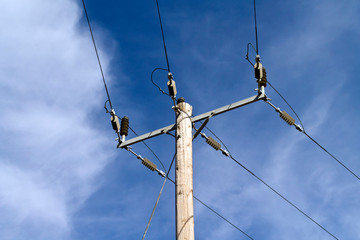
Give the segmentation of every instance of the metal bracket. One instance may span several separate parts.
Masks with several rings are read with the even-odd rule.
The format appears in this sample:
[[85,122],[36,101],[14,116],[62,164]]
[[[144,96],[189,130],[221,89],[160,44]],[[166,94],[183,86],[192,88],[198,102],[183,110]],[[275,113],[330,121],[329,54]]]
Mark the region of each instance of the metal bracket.
[[[215,116],[235,109],[258,101],[261,100],[266,100],[266,95],[262,92],[259,94],[239,101],[219,108],[199,115],[191,118],[191,122],[194,123],[200,121],[205,120],[211,116]],[[144,134],[131,139],[121,143],[116,147],[120,148],[124,148],[131,145],[157,136],[168,132],[175,129],[175,124],[173,124],[163,128]]]

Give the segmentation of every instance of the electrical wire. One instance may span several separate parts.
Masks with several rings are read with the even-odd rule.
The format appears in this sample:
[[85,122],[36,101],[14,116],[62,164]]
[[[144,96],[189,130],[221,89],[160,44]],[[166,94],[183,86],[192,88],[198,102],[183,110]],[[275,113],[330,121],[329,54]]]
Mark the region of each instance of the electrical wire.
[[[110,108],[113,109],[113,106],[110,97],[108,89],[106,83],[102,67],[98,52],[90,23],[84,0],[82,0],[84,10],[88,24],[93,43],[102,77],[104,85],[107,94],[108,100],[105,102],[109,102]],[[171,179],[168,176],[176,156],[176,153],[175,153],[165,178],[161,189],[154,207],[148,223],[146,228],[142,239],[144,240],[149,227],[153,216],[160,198],[167,179],[168,179],[174,184],[176,183]],[[193,196],[197,201],[206,207],[218,216],[227,222],[250,239],[254,239],[247,234],[238,227],[223,216],[207,205],[195,196]],[[170,68],[169,63],[164,35],[161,19],[160,11],[159,7],[158,0],[156,0],[159,18],[161,29],[164,48],[167,63],[168,71],[170,73]],[[143,141],[143,143],[152,153],[155,156],[162,166],[165,172],[165,167],[161,160],[149,146]],[[129,127],[132,132],[137,136],[139,135],[130,127]],[[152,79],[152,81],[159,89],[161,92],[161,88],[155,84]],[[152,72],[151,76],[154,74]],[[120,121],[122,119],[119,117]],[[106,110],[106,105],[105,108]]]
[[158,16],[160,24],[162,36],[162,38],[164,49],[166,60],[168,72],[172,72],[170,71],[170,67],[168,57],[166,45],[164,33],[162,22],[160,10],[158,0],[156,0],[157,9],[158,13]]
[[259,54],[258,39],[257,23],[256,8],[256,1],[254,0],[254,17],[255,27],[256,43],[256,52],[258,56]]
[[335,160],[343,167],[354,176],[359,180],[360,180],[359,176],[357,175],[351,170],[343,163],[334,156],[321,145],[315,140],[306,132],[304,131],[303,133],[318,146],[323,150],[330,156]]
[[100,69],[103,82],[106,92],[109,104],[111,108],[112,110],[113,108],[109,93],[105,79],[102,66],[98,52],[95,41],[92,30],[88,14],[86,8],[86,6],[84,0],[82,0],[83,7],[87,21],[88,25],[92,40],[93,44],[97,59],[98,63]]
[[[166,170],[164,165],[160,159],[151,148],[147,145],[145,141],[141,141],[150,151],[155,157],[159,162],[161,165],[164,171],[166,171]],[[139,135],[129,126],[130,130],[137,136]]]
[[288,102],[272,84],[268,81],[267,82],[272,89],[278,94],[289,107],[295,115],[299,121],[301,126],[304,131],[305,131],[305,129],[302,122],[300,118],[296,112],[293,108]]
[[270,86],[283,100],[290,108],[292,111],[296,116],[300,123],[303,130],[302,133],[305,135],[312,141],[320,148],[323,150],[331,157],[336,161],[344,168],[355,177],[359,180],[360,180],[360,177],[356,174],[341,161],[338,159],[326,149],[321,145],[306,132],[302,122],[300,118],[296,112],[288,102],[273,85],[268,81],[268,83]]
[[[168,170],[166,174],[166,176],[167,178],[171,170],[173,164],[176,156],[177,154],[177,152],[175,152],[174,156],[173,157],[170,165]],[[174,150],[176,151],[176,149]]]
[[[108,100],[105,102],[105,106],[104,106],[107,112],[109,112],[106,107],[106,103],[109,102],[110,108],[113,109],[113,106],[111,101],[104,74],[100,59],[96,45],[91,26],[89,18],[84,0],[82,0],[83,7],[87,21],[92,40],[95,51],[97,57],[98,63],[103,81],[107,96]],[[165,167],[161,160],[160,159],[148,145],[143,141],[142,140],[143,143],[157,159],[162,166],[164,171],[165,171]],[[163,36],[164,46],[166,57],[166,59],[168,59],[167,56],[166,47],[164,39],[164,34]],[[133,133],[137,136],[139,135],[130,127],[129,127]],[[160,22],[161,26],[161,30],[162,28],[160,13],[159,9],[158,7]],[[170,72],[169,63],[168,65],[168,69]],[[122,119],[118,116],[120,120]],[[163,35],[163,31],[162,29],[162,33]]]
[[238,161],[230,154],[230,156],[229,157],[244,169],[249,173],[252,175],[261,182],[267,187],[280,197],[297,210],[323,230],[335,239],[339,240],[338,239],[337,237],[336,237],[324,227],[303,211],[294,204],[289,200],[273,188],[263,180],[251,171]]
[[157,207],[159,201],[162,194],[163,189],[165,185],[167,178],[164,178],[164,181],[159,194],[157,198],[156,202],[153,209],[149,220],[144,233],[142,239],[143,240],[144,240],[149,227],[153,216]]
[[263,180],[246,167],[233,157],[231,153],[227,147],[221,139],[208,128],[206,127],[224,146],[228,152],[229,154],[229,158],[230,158],[245,170],[252,175],[267,187],[276,194],[302,214],[307,218],[314,223],[323,230],[335,239],[339,240],[338,239],[337,237],[336,237],[324,227],[303,211],[293,203],[277,191],[268,184]]
[[192,197],[195,199],[204,206],[214,213],[225,221],[231,225],[246,236],[250,239],[255,240],[245,232],[231,222],[227,219],[221,215],[212,208],[203,202],[195,196]]
[[154,85],[157,87],[160,92],[170,97],[171,97],[169,94],[162,90],[160,86],[155,83],[153,79],[153,75],[157,70],[161,70],[168,71],[167,69],[161,68],[156,68],[152,71],[151,76],[151,81],[153,84]]
[[[247,233],[242,230],[237,226],[229,220],[212,208],[208,205],[206,204],[194,195],[193,194],[193,198],[201,204],[210,210],[214,213],[219,217],[228,223],[240,232],[242,233],[250,239],[255,240],[247,234]],[[167,177],[171,183],[175,184],[175,181],[168,177]]]

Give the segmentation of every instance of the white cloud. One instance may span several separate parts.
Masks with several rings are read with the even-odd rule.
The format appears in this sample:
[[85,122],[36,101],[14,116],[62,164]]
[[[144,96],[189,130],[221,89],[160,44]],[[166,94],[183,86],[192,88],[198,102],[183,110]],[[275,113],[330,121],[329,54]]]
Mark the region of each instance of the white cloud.
[[[0,17],[0,46],[1,52],[0,67],[0,110],[0,138],[2,143],[0,157],[0,239],[67,239],[71,231],[71,216],[97,187],[96,177],[101,171],[110,157],[105,151],[108,142],[100,131],[94,129],[94,125],[88,120],[97,108],[101,108],[104,97],[103,88],[91,40],[86,28],[80,29],[79,21],[82,13],[80,8],[72,0],[50,1],[38,0],[30,1],[1,1],[0,5],[3,11]],[[110,57],[101,52],[102,62],[106,70]]]

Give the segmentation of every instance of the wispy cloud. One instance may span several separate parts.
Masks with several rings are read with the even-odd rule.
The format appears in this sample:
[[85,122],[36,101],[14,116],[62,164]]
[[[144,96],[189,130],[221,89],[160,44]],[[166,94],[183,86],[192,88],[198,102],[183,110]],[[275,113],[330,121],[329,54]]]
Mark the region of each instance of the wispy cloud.
[[[78,26],[82,12],[78,5],[71,1],[46,1],[38,0],[33,2],[23,1],[9,1],[0,3],[4,11],[0,17],[1,33],[0,46],[1,50],[0,89],[1,128],[0,179],[0,239],[7,239],[35,239],[61,239],[68,238],[72,227],[72,215],[97,187],[96,178],[110,158],[106,151],[107,141],[102,133],[96,129],[90,114],[94,114],[95,107],[101,108],[104,95],[96,60],[88,33]],[[105,70],[110,58],[102,51],[102,58]]]

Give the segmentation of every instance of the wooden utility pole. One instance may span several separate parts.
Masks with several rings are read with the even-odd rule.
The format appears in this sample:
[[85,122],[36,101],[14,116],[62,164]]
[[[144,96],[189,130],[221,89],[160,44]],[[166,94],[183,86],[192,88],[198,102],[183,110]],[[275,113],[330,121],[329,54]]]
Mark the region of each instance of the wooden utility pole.
[[179,99],[177,107],[178,114],[177,115],[176,147],[177,151],[176,160],[176,211],[176,240],[194,240],[194,219],[193,196],[193,177],[192,154],[192,122],[190,117],[192,114],[192,107],[182,99]]
[[[264,92],[260,91],[257,95],[236,102],[202,114],[192,117],[192,107],[181,98],[178,100],[176,108],[177,114],[176,124],[173,124],[150,132],[119,143],[117,148],[124,148],[136,155],[139,159],[142,157],[136,154],[128,147],[132,145],[151,138],[167,133],[176,129],[176,147],[177,151],[175,176],[176,180],[176,240],[194,240],[194,225],[193,190],[193,177],[192,154],[192,124],[204,120],[204,124],[212,117],[250,104],[262,100],[266,100],[267,98]],[[166,177],[166,174],[156,169],[156,165],[152,164],[153,170],[156,170],[161,176]],[[146,161],[142,158],[143,162],[149,162],[148,158]]]

